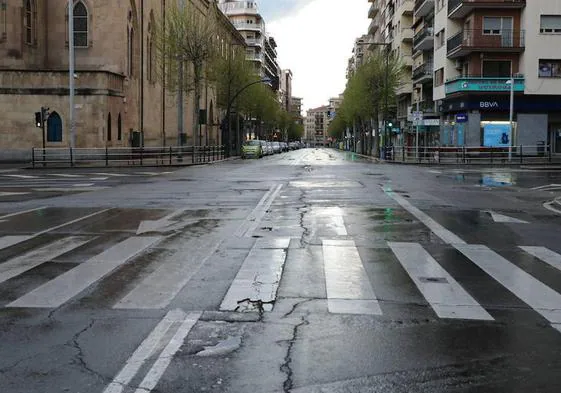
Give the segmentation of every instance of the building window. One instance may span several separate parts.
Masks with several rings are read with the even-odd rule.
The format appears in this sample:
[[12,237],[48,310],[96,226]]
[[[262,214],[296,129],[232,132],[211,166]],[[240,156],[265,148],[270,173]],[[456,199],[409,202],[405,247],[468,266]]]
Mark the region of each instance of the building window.
[[134,60],[134,30],[132,27],[128,29],[128,35],[127,33],[128,38],[127,49],[127,73],[129,77],[133,77],[134,75],[134,66],[133,68]]
[[561,34],[561,15],[540,15],[540,33],[557,34]]
[[437,50],[445,45],[445,29],[443,29],[435,35],[435,44]]
[[538,74],[540,78],[561,78],[561,59],[540,59],[539,62],[539,74]]
[[440,68],[434,72],[434,85],[436,86],[440,86],[444,84],[444,68]]
[[513,18],[509,17],[483,17],[483,35],[497,35],[512,34],[513,24]]
[[74,43],[74,47],[88,47],[88,12],[86,7],[81,0],[74,5],[73,12]]
[[112,139],[112,126],[111,117],[111,113],[108,114],[107,123],[107,141],[111,141]]
[[121,141],[122,139],[122,121],[121,114],[120,112],[118,116],[117,127],[117,133],[118,131],[117,137],[118,141]]
[[[36,41],[36,20],[37,16],[35,0],[26,0],[25,5],[25,15],[24,19],[25,35],[25,43],[29,45],[35,45]],[[3,8],[5,5],[3,3]]]
[[57,112],[52,112],[49,116],[47,122],[47,142],[62,142],[62,122],[60,117]]
[[510,77],[512,68],[510,60],[483,60],[482,70],[483,72],[483,77]]

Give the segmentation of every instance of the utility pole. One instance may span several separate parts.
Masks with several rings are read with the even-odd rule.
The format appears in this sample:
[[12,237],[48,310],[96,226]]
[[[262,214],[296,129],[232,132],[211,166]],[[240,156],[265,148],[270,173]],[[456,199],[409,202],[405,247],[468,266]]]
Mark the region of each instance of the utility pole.
[[514,100],[514,77],[515,76],[511,75],[510,84],[510,97],[509,118],[510,132],[509,145],[508,156],[509,162],[512,161],[512,149],[514,134],[513,120]]
[[75,70],[75,50],[74,46],[73,5],[73,0],[68,0],[68,20],[69,42],[69,109],[70,131],[70,146],[73,150],[76,145],[74,105],[75,83],[74,84]]

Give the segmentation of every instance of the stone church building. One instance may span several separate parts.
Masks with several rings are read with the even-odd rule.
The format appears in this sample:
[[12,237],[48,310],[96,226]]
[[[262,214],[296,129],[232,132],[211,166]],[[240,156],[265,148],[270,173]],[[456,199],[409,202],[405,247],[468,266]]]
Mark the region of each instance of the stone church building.
[[[76,139],[76,147],[170,146],[178,143],[177,97],[160,84],[155,71],[154,25],[174,0],[153,0],[74,0],[75,92],[74,104]],[[46,147],[70,147],[69,93],[68,0],[0,0],[0,159],[25,154],[35,147],[42,147],[42,130],[36,127],[34,114],[43,106],[49,108],[50,114],[45,131]],[[200,108],[207,109],[208,122],[202,129],[202,144],[221,144],[219,128],[219,108],[215,107],[213,87],[205,84]],[[226,17],[218,11],[221,40],[232,45],[244,45],[244,39]],[[184,120],[187,145],[200,144],[193,139],[192,120],[193,96],[186,94],[184,98]],[[216,6],[214,0],[191,0],[203,13]]]

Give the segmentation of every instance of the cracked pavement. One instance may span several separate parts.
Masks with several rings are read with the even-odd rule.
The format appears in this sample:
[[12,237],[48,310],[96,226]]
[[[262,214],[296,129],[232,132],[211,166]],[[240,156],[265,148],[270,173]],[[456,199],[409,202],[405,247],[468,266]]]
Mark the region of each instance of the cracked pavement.
[[[509,276],[502,283],[475,264],[390,196],[395,193],[468,244],[485,246],[543,285],[561,294],[561,270],[522,250],[520,246],[542,247],[561,255],[559,231],[560,217],[542,205],[560,196],[556,187],[533,188],[561,183],[561,172],[532,171],[521,168],[432,168],[376,164],[346,152],[318,149],[305,149],[255,160],[233,161],[181,169],[162,177],[112,182],[110,188],[48,198],[0,201],[0,216],[31,210],[0,222],[0,389],[2,393],[70,392],[89,393],[178,392],[257,393],[418,393],[535,391],[542,393],[558,393],[561,389],[561,334],[553,317],[542,316],[528,301],[541,302],[543,293],[536,289],[528,300]],[[494,320],[440,317],[430,295],[447,291],[422,292],[414,279],[438,289],[451,282],[429,269],[418,273],[408,270],[388,244],[420,245]],[[83,288],[76,282],[90,279],[84,274],[60,283],[60,290],[78,289],[58,307],[8,307],[11,302],[82,267],[118,261],[122,262]],[[64,254],[30,253],[59,239],[74,236],[88,241]],[[133,237],[163,236],[161,241],[129,259],[121,245]],[[2,282],[2,275],[14,261],[30,264],[30,268]],[[529,223],[496,223],[489,211]],[[226,295],[233,286],[234,308],[221,308]],[[174,227],[159,227],[153,223],[172,214]],[[79,222],[80,217],[108,207],[114,210]],[[152,222],[150,234],[136,234],[143,221]],[[98,256],[111,249],[118,250],[105,259]],[[55,225],[71,223],[51,231]],[[446,305],[446,295],[438,300]]]

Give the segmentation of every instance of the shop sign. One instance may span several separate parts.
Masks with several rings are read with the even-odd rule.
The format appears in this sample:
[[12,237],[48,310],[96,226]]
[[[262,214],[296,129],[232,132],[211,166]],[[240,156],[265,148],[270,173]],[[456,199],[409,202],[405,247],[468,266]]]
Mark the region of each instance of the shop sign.
[[456,114],[456,122],[459,123],[464,123],[468,121],[468,114],[466,113],[460,113]]

